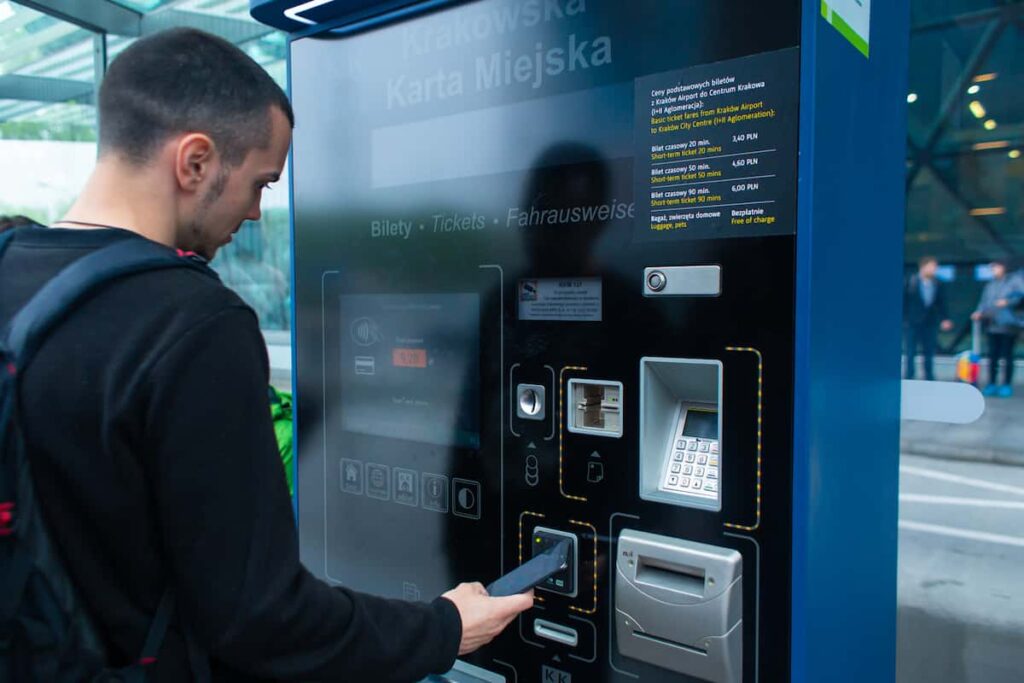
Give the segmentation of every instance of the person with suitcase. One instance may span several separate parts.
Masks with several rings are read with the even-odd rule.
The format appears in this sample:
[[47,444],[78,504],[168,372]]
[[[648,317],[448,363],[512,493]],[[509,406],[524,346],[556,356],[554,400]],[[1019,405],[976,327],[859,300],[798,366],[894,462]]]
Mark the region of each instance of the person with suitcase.
[[[990,364],[989,371],[989,383],[982,392],[987,396],[1007,398],[1013,396],[1014,358],[1014,347],[1023,322],[1019,308],[1024,300],[1024,277],[1019,273],[1008,274],[1008,263],[998,260],[991,263],[992,279],[986,285],[971,320],[983,322],[987,338]],[[999,371],[1002,365],[1002,382],[999,382]]]

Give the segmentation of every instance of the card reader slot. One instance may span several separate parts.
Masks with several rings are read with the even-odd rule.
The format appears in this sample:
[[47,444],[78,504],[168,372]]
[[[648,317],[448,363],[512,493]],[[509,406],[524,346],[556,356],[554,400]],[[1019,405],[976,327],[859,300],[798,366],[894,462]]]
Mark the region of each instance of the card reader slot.
[[647,634],[639,631],[634,631],[633,636],[640,639],[650,641],[682,650],[695,654],[707,656],[708,650],[683,644],[678,642],[652,635]]
[[705,569],[694,567],[684,567],[659,560],[655,558],[641,557],[638,563],[636,574],[636,583],[701,597],[705,595]]
[[578,633],[576,629],[565,626],[542,619],[535,619],[534,624],[534,634],[539,637],[572,647],[577,646],[579,641]]

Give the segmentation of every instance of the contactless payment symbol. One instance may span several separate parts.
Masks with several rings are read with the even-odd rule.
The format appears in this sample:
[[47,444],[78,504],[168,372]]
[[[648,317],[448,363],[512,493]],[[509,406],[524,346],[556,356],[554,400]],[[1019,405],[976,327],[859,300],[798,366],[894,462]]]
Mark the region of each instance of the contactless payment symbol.
[[372,319],[367,317],[363,317],[353,321],[350,327],[350,334],[352,339],[357,345],[365,347],[371,346],[377,343],[381,340],[381,334],[377,323]]

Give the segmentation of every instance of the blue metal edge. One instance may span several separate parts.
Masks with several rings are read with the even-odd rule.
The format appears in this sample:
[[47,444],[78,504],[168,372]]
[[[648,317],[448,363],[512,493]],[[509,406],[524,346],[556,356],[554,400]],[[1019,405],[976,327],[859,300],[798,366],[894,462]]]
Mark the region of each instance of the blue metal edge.
[[[329,32],[333,36],[348,35],[378,27],[448,5],[466,3],[474,0],[426,0],[390,1],[378,2],[353,12],[344,13],[330,20],[311,25],[300,24],[286,19],[275,21],[270,18],[270,14],[276,15],[278,8],[282,13],[285,6],[294,6],[297,2],[276,3],[272,0],[261,3],[257,0],[250,0],[250,14],[256,21],[290,33],[294,38],[299,38],[325,34]],[[272,10],[267,8],[273,4]]]
[[820,17],[820,0],[804,0],[802,17],[800,159],[798,208],[795,343],[791,681],[802,683],[892,682],[895,677],[899,427],[899,377],[906,123],[906,89],[909,25],[909,0],[873,4],[871,59],[866,58]]

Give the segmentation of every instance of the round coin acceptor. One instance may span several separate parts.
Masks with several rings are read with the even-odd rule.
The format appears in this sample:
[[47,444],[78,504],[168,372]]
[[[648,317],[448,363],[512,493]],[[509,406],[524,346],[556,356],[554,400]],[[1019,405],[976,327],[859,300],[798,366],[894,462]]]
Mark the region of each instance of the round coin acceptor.
[[394,598],[429,600],[461,581],[491,582],[546,550],[567,548],[567,566],[539,584],[536,604],[495,640],[434,681],[528,683],[709,681],[714,683],[890,681],[894,679],[899,337],[908,2],[713,0],[480,0],[476,1],[250,0],[253,17],[288,32],[289,84],[297,121],[292,156],[295,374],[298,466],[296,503],[304,563],[326,581]]

